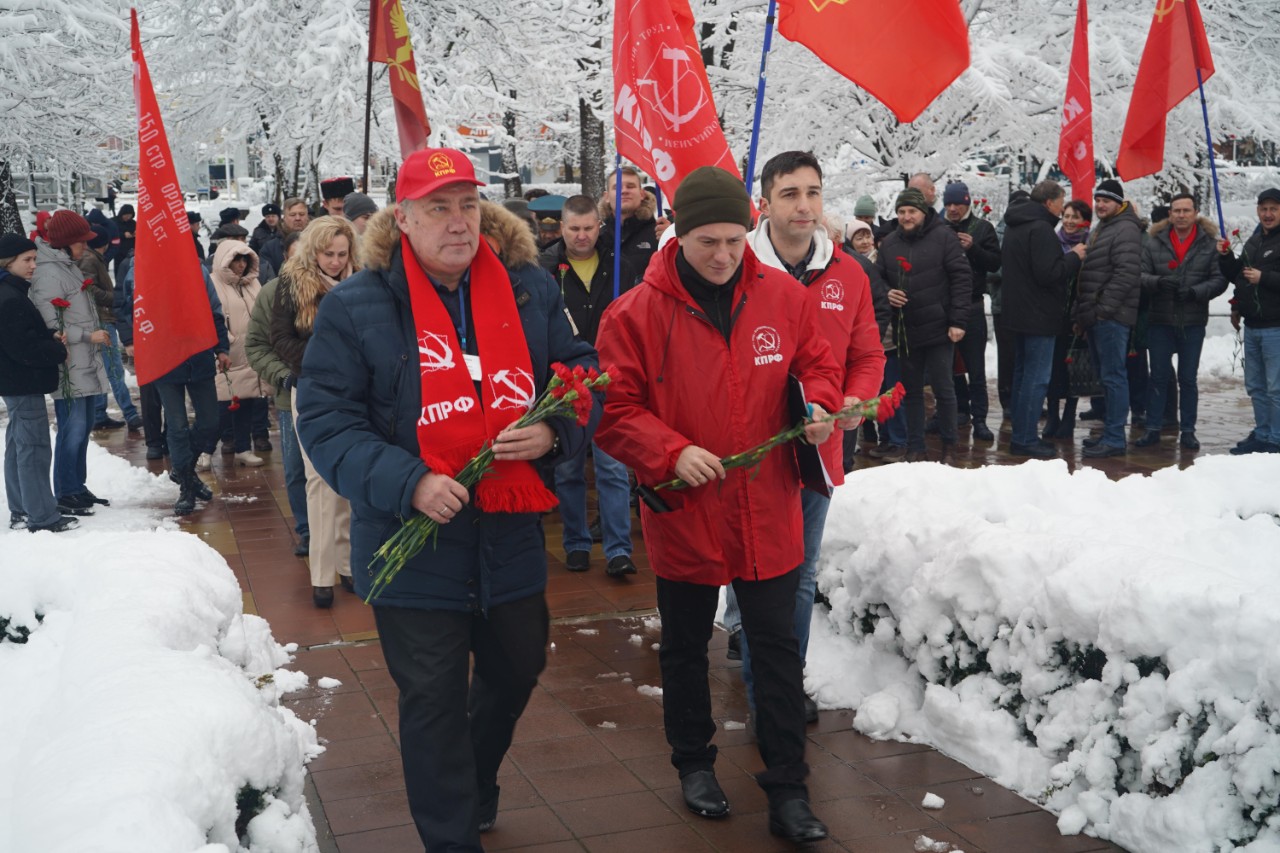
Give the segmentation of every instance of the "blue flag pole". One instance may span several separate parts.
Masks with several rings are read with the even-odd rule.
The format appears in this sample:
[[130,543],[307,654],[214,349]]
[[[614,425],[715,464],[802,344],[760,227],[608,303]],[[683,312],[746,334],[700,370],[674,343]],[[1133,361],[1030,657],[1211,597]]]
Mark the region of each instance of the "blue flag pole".
[[776,15],[776,0],[770,0],[768,6],[759,75],[752,131],[750,142],[745,184],[749,197],[752,193],[757,150],[763,107],[763,100],[767,76],[767,63],[770,50]]
[[1212,141],[1201,69],[1197,66],[1196,72],[1203,117],[1211,171],[1212,182],[1221,237],[1226,240],[1226,228],[1222,208],[1218,178],[1216,170],[1215,153]]
[[621,157],[620,152],[615,154],[615,169],[614,178],[615,182],[614,215],[615,222],[614,227],[614,257],[613,280],[613,298],[617,299],[620,293],[621,237],[622,219],[621,206],[622,190]]

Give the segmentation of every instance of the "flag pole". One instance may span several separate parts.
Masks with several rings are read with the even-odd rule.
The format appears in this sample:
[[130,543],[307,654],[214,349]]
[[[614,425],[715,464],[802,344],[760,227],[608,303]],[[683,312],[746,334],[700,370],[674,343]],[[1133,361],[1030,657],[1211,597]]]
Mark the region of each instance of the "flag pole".
[[373,57],[374,53],[377,0],[370,0],[369,31],[369,49],[367,57],[366,106],[365,116],[363,168],[361,192],[369,193],[368,175],[369,171],[371,118],[371,106],[373,79]]
[[615,155],[615,169],[614,178],[615,182],[614,215],[614,257],[613,280],[613,298],[617,299],[620,293],[621,241],[622,216],[621,209],[622,188],[621,161],[621,155],[619,151]]
[[1212,141],[1201,69],[1197,66],[1196,73],[1206,137],[1217,216],[1220,228],[1220,233],[1225,239],[1226,231],[1221,201],[1219,183],[1216,169],[1215,154]]
[[769,0],[759,73],[756,99],[745,181],[747,193],[751,196],[753,189],[754,172],[763,106],[763,100],[766,83],[768,55],[771,49],[771,44],[776,16],[776,0]]

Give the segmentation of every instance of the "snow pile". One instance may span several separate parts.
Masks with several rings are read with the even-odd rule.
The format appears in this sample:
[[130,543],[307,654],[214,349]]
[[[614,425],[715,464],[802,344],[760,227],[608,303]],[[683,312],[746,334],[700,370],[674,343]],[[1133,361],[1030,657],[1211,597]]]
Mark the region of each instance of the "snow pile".
[[963,471],[925,463],[858,471],[836,495],[827,524],[819,586],[832,603],[830,613],[816,612],[807,670],[807,684],[824,705],[857,708],[856,727],[872,736],[927,742],[1060,814],[1059,829],[1107,838],[1135,851],[1278,850],[1280,844],[1280,588],[1275,579],[1280,536],[1280,456],[1204,457],[1184,472],[1172,468],[1115,482],[1088,467],[1070,475],[1061,460]]
[[[90,529],[61,534],[11,532],[0,537],[0,711],[0,850],[50,853],[182,851],[316,851],[314,828],[303,796],[304,762],[320,751],[313,729],[277,703],[280,693],[306,685],[306,675],[278,670],[289,659],[263,619],[242,613],[241,590],[223,558],[195,537],[172,531],[109,533]],[[95,455],[89,486],[130,502],[116,475],[104,476]],[[86,527],[122,517],[115,507],[87,520]],[[139,480],[140,493],[152,488]]]

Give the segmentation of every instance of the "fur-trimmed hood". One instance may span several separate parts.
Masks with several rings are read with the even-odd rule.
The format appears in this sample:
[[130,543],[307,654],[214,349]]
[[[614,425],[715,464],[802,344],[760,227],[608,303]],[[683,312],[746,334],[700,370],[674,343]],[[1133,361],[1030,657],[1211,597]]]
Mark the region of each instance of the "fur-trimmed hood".
[[[513,268],[538,262],[538,252],[536,243],[526,221],[497,204],[481,199],[481,236],[488,240],[506,267]],[[359,256],[362,267],[383,270],[390,268],[395,247],[399,245],[401,234],[394,216],[396,205],[389,205],[372,216],[360,241]]]
[[[643,193],[643,198],[641,204],[633,216],[638,220],[645,221],[654,221],[657,204],[655,196],[646,189]],[[598,207],[602,221],[613,216],[614,195],[606,192],[599,203]]]
[[[1198,215],[1196,222],[1197,231],[1208,234],[1211,239],[1216,243],[1219,236],[1218,226],[1212,220],[1202,215]],[[1170,229],[1171,225],[1169,220],[1165,219],[1150,226],[1147,232],[1151,237],[1158,237]]]

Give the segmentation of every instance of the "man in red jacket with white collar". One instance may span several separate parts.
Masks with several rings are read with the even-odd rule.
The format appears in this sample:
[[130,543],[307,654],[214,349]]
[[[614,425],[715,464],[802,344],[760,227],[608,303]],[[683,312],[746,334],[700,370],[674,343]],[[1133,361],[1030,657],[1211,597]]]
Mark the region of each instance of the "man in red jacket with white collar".
[[[806,783],[802,661],[793,627],[794,602],[804,550],[799,481],[793,456],[783,447],[764,457],[757,470],[724,470],[719,459],[761,443],[788,426],[788,373],[802,381],[816,421],[841,408],[843,376],[819,327],[816,307],[793,278],[761,264],[745,243],[751,219],[750,201],[740,179],[717,167],[701,167],[684,179],[674,197],[676,237],[653,258],[641,285],[618,298],[606,312],[596,341],[612,378],[596,443],[635,470],[641,484],[654,485],[678,476],[691,487],[662,493],[671,512],[642,511],[643,532],[657,579],[657,599],[663,625],[660,664],[663,675],[665,729],[688,808],[705,817],[727,816],[730,806],[715,778],[707,652],[721,585],[733,584],[752,646],[758,683],[756,729],[765,770],[756,777],[769,798],[769,827],[773,833],[797,842],[825,838],[827,829],[810,811]],[[807,441],[820,444],[832,434],[832,422],[814,422],[806,430]]]

